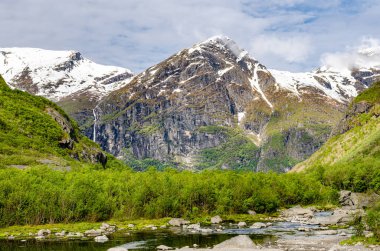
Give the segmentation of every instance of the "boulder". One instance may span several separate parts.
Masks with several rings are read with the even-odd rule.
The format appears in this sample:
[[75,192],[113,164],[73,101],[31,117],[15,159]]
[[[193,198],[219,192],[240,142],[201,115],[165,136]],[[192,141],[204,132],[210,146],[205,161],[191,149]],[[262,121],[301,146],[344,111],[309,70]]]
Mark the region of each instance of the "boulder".
[[136,226],[133,224],[128,224],[128,228],[134,228]]
[[336,230],[324,230],[322,231],[314,231],[313,234],[317,236],[324,235],[337,235],[338,233],[338,231]]
[[222,218],[218,215],[211,218],[211,223],[214,224],[219,224],[223,222]]
[[246,235],[241,235],[234,237],[223,242],[214,246],[214,249],[226,249],[224,250],[240,248],[245,249],[256,248],[256,246],[252,240]]
[[248,214],[251,215],[256,215],[256,212],[253,210],[248,210]]
[[178,226],[178,227],[180,226],[189,224],[190,222],[185,220],[181,218],[173,218],[169,221],[169,225],[174,226]]
[[63,229],[63,231],[55,233],[55,236],[60,237],[64,237],[66,233]]
[[247,226],[246,222],[239,222],[238,225],[239,228],[242,228]]
[[109,228],[110,226],[110,225],[106,223],[102,223],[101,227],[100,228],[100,229],[104,229],[105,230]]
[[157,250],[171,250],[174,248],[170,247],[163,245],[159,245],[157,248]]
[[356,210],[339,208],[335,209],[332,215],[323,217],[315,217],[309,221],[309,223],[314,224],[318,224],[324,226],[340,224],[346,224],[350,222],[356,214],[357,215],[363,215],[364,211],[361,209],[354,209]]
[[107,251],[128,251],[128,249],[123,247],[115,247],[107,249]]
[[313,210],[310,208],[302,208],[302,207],[298,205],[296,206],[282,211],[282,216],[287,217],[299,217],[308,218],[312,218],[314,214]]
[[209,228],[206,228],[199,230],[203,233],[212,233],[213,231],[213,230]]
[[267,224],[261,222],[257,222],[250,226],[251,229],[258,229],[267,227]]
[[97,236],[94,238],[95,242],[98,242],[103,243],[108,241],[109,240],[107,236],[103,235],[99,236]]
[[42,229],[38,231],[37,236],[46,236],[51,234],[51,231],[48,229]]
[[96,230],[92,229],[90,230],[88,230],[84,232],[84,235],[91,237],[100,236],[102,234],[100,230]]
[[370,194],[360,193],[355,193],[350,191],[344,190],[343,190],[339,192],[339,202],[341,206],[356,209],[366,208],[380,199],[380,196],[374,193]]
[[69,232],[67,235],[68,238],[80,238],[84,236],[85,235],[79,232],[73,233],[74,232]]
[[187,226],[187,229],[191,229],[195,230],[200,231],[201,227],[199,223],[195,224],[191,224]]

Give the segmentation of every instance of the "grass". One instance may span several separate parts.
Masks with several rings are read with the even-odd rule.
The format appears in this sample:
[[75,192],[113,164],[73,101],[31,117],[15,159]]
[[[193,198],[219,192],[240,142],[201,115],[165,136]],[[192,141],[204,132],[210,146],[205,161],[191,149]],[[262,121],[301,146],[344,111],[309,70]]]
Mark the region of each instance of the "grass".
[[364,246],[375,245],[380,245],[380,240],[374,237],[366,238],[368,237],[360,236],[352,236],[352,237],[346,240],[341,241],[340,244],[343,245],[355,245],[360,243],[364,245]]
[[354,103],[358,103],[359,102],[364,101],[368,102],[372,104],[377,103],[379,103],[380,99],[380,82],[376,82],[378,83],[375,83],[369,88],[365,90],[361,93],[354,99]]
[[[44,98],[31,95],[25,92],[8,88],[4,80],[0,76],[0,168],[15,165],[38,166],[47,161],[57,163],[61,163],[63,167],[70,165],[75,162],[91,162],[91,156],[101,151],[98,145],[80,134],[77,124],[72,120],[68,116],[62,109],[52,102]],[[60,140],[69,139],[73,140],[73,149],[60,145]],[[64,123],[64,126],[59,123]]]
[[[83,233],[87,230],[95,229],[99,229],[103,222],[78,222],[79,223],[59,223],[53,224],[12,226],[0,228],[0,238],[5,238],[8,236],[12,235],[18,238],[26,238],[35,237],[30,235],[30,233],[35,234],[42,229],[49,229],[53,234],[64,231],[69,232],[79,232]],[[137,231],[146,229],[151,226],[159,227],[163,226],[167,227],[171,218],[161,218],[157,219],[130,219],[121,220],[111,219],[104,222],[112,225],[116,225],[119,230],[124,230]],[[275,217],[279,215],[277,213],[271,214],[258,214],[254,215],[244,214],[220,215],[224,222],[232,222],[237,223],[243,221],[249,223],[259,222],[264,222],[268,221],[268,217]],[[203,225],[210,225],[211,216],[203,216],[201,217],[189,218],[190,223],[200,223]],[[133,224],[133,229],[128,225]]]

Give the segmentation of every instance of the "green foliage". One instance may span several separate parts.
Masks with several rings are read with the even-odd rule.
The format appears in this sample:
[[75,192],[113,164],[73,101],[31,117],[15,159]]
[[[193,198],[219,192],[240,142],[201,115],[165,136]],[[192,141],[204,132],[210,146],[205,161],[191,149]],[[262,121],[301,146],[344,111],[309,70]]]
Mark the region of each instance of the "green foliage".
[[320,180],[324,184],[332,187],[339,190],[349,190],[357,192],[364,192],[370,190],[376,191],[380,191],[380,159],[369,156],[349,163],[341,163],[332,165],[327,167],[323,166],[318,166],[310,168],[307,172]]
[[[72,157],[84,161],[88,161],[84,155],[100,151],[98,145],[86,138],[80,135],[79,130],[75,122],[70,119],[56,104],[44,98],[31,95],[25,92],[8,88],[4,81],[0,76],[0,169],[12,165],[26,165],[24,166],[39,165],[41,161],[48,161],[57,163],[61,166],[65,166],[69,162],[74,161]],[[69,134],[63,130],[61,126],[48,112],[54,111],[71,124],[73,128]],[[74,149],[62,148],[59,143],[61,140],[70,138],[75,140]]]
[[0,92],[4,90],[9,90],[10,89],[0,74]]
[[380,242],[380,203],[378,203],[378,204],[369,210],[367,212],[366,222],[370,229],[374,234],[374,237],[378,239]]
[[19,224],[35,224],[61,222],[96,221],[106,220],[111,218],[118,219],[154,218],[171,217],[198,217],[217,213],[222,215],[245,213],[249,210],[254,210],[260,213],[276,211],[279,207],[288,206],[293,204],[332,203],[335,199],[335,192],[312,177],[298,174],[286,174],[243,172],[215,170],[208,170],[197,173],[167,169],[161,171],[151,168],[144,172],[135,172],[128,169],[113,168],[109,169],[95,169],[89,165],[78,168],[72,167],[72,171],[56,171],[50,168],[42,166],[20,170],[14,168],[0,169],[0,226]]
[[292,158],[288,155],[285,153],[287,152],[285,142],[285,137],[283,134],[279,133],[274,133],[271,137],[269,141],[263,146],[263,150],[269,152],[273,153],[273,152],[277,153],[276,155],[265,158],[263,160],[265,166],[270,167],[270,170],[281,172],[286,167],[291,167],[298,162],[298,161]]
[[373,83],[371,87],[365,90],[358,95],[354,100],[355,103],[357,103],[361,101],[365,101],[373,104],[376,103],[380,103],[380,82],[375,82],[377,83]]
[[364,234],[365,227],[363,222],[362,220],[362,216],[358,214],[356,215],[354,215],[354,217],[351,223],[349,224],[352,225],[354,228],[354,232],[356,236],[363,236]]
[[210,133],[210,134],[223,133],[226,137],[226,142],[221,144],[216,147],[205,149],[202,151],[200,159],[197,165],[198,169],[215,168],[223,168],[239,170],[253,170],[256,168],[258,160],[259,148],[247,137],[238,129],[234,129],[226,127],[216,126],[208,126],[206,127],[201,127],[199,131]]
[[[308,160],[301,164],[307,168],[306,172],[313,173],[322,182],[327,186],[331,186],[337,189],[349,190],[359,192],[364,192],[370,190],[380,192],[380,129],[379,104],[374,104],[370,110],[366,113],[359,114],[350,119],[358,121],[354,127],[345,133],[332,138],[318,151]],[[363,101],[374,102],[379,94],[379,88],[380,84],[376,83],[370,88],[366,90],[359,95],[355,102]]]

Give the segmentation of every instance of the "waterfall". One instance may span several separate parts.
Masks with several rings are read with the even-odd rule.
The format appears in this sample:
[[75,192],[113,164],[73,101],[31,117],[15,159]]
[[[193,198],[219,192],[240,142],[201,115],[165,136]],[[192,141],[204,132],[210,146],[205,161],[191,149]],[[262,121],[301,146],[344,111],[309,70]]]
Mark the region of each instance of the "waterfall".
[[93,130],[93,141],[96,142],[96,124],[97,120],[96,111],[96,106],[93,110],[94,121]]

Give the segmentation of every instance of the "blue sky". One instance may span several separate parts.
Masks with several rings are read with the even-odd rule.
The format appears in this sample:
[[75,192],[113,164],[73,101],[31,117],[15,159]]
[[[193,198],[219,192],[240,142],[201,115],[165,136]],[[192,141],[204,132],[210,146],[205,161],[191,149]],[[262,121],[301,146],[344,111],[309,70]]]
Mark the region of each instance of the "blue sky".
[[122,66],[138,72],[161,61],[180,50],[215,35],[222,34],[229,36],[253,56],[269,68],[293,71],[307,71],[318,67],[328,59],[332,62],[339,61],[339,56],[367,45],[379,45],[380,27],[378,23],[380,8],[380,0],[332,0],[328,1],[284,0],[157,0],[70,0],[61,1],[40,0],[0,0],[0,30],[1,34],[0,47],[33,47],[56,50],[76,50],[98,63]]

